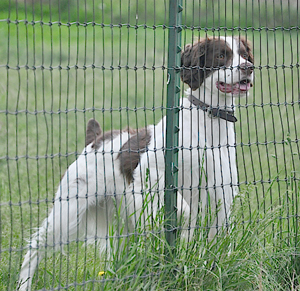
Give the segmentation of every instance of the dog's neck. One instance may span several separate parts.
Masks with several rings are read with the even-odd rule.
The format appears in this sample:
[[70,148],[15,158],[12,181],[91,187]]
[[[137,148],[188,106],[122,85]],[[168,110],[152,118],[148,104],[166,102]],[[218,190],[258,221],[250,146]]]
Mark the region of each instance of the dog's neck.
[[213,92],[207,88],[209,87],[207,86],[201,86],[201,87],[194,91],[193,91],[189,88],[186,92],[188,96],[192,95],[203,102],[211,106],[212,107],[218,107],[218,108],[231,110],[235,107],[234,98],[229,94],[226,95],[226,96],[222,93],[217,92]]
[[[206,112],[208,112],[211,117],[215,118],[219,118],[225,120],[229,122],[236,122],[237,118],[234,116],[234,112],[232,108],[234,107],[233,104],[229,105],[226,102],[225,97],[223,101],[224,102],[218,102],[220,101],[218,97],[217,99],[219,100],[215,100],[215,96],[211,95],[211,97],[208,93],[209,98],[205,98],[205,96],[203,96],[204,91],[202,93],[200,89],[195,90],[197,91],[193,91],[189,90],[188,94],[188,98],[191,103],[198,108]],[[203,100],[209,100],[212,102],[206,102]],[[230,103],[233,103],[233,99],[232,102]]]

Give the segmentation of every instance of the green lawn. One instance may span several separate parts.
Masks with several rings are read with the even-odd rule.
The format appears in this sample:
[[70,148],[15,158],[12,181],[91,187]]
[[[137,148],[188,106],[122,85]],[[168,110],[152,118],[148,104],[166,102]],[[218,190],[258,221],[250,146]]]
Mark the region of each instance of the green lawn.
[[[0,290],[14,290],[26,241],[46,216],[52,206],[52,200],[62,174],[84,146],[85,129],[88,118],[95,117],[105,130],[130,126],[134,128],[157,122],[164,114],[166,95],[167,39],[167,30],[160,27],[155,29],[149,28],[85,26],[30,25],[0,22],[0,139],[2,143],[0,150]],[[240,121],[236,124],[237,142],[237,155],[241,195],[237,198],[234,213],[234,227],[231,233],[212,246],[201,239],[201,231],[189,247],[177,245],[178,257],[168,264],[163,259],[165,244],[159,229],[152,234],[129,238],[126,249],[110,264],[100,259],[96,246],[85,247],[81,243],[68,245],[66,257],[58,253],[41,262],[36,279],[36,289],[64,286],[70,290],[152,290],[255,290],[300,290],[299,251],[299,142],[300,119],[299,108],[299,38],[296,31],[248,31],[246,36],[253,42],[255,61],[255,84],[251,96],[237,101],[236,115]],[[189,43],[206,33],[184,29],[182,36],[183,43]],[[104,278],[98,275],[98,271],[106,271]]]

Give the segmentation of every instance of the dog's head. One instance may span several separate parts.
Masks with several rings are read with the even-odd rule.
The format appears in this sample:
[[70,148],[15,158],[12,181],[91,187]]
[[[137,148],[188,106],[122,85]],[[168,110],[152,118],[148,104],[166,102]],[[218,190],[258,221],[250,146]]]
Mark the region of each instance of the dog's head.
[[190,88],[194,91],[203,85],[214,93],[220,94],[241,95],[246,95],[252,85],[253,79],[253,68],[254,60],[251,47],[248,41],[244,38],[222,37],[213,37],[200,40],[192,45],[186,45],[181,56],[181,77],[183,82],[189,85]]

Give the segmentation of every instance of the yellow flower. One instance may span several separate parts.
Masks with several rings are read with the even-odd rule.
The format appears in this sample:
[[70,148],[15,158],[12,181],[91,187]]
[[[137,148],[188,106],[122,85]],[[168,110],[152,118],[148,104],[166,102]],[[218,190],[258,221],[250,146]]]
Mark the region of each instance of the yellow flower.
[[98,274],[100,276],[102,276],[106,273],[104,271],[100,271]]

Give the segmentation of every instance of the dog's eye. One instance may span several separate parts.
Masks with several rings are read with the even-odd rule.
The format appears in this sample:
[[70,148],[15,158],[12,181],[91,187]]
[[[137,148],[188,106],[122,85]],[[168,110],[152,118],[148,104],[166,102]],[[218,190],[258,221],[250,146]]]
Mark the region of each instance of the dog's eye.
[[242,56],[243,58],[247,60],[249,57],[248,53],[244,53]]
[[217,55],[217,59],[222,60],[226,59],[225,58],[225,55],[221,53],[222,54]]

